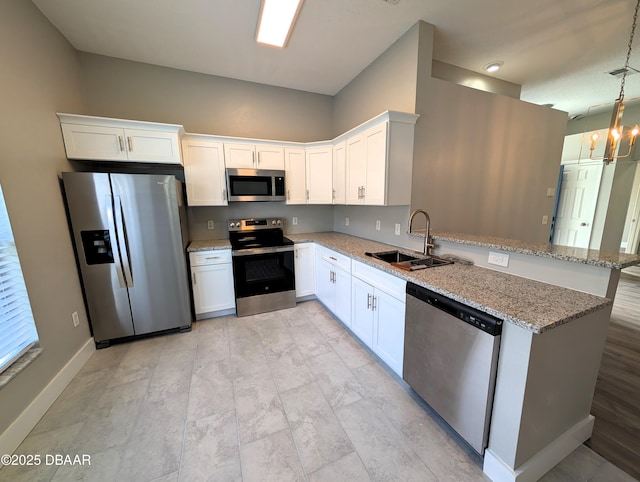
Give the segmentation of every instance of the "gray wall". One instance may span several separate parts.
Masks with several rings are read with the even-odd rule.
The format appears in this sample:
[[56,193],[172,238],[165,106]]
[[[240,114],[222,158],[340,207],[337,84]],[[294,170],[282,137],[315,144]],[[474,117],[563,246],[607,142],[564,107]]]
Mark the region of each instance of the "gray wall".
[[[227,223],[229,219],[239,219],[257,217],[274,217],[283,218],[285,234],[333,231],[333,205],[287,205],[283,203],[271,202],[241,202],[232,203],[227,207],[193,207],[188,209],[191,240],[224,239],[228,238],[228,230]],[[208,230],[208,221],[214,221],[214,230]],[[293,226],[293,217],[297,217],[298,224]]]
[[516,99],[520,99],[521,91],[521,85],[501,80],[491,76],[481,74],[456,66],[433,60],[432,67],[432,75],[433,77],[480,90],[508,96]]
[[187,132],[303,142],[331,139],[333,135],[332,119],[333,99],[329,96],[299,91],[145,64],[85,53],[80,53],[83,81],[88,101],[87,110],[83,114],[178,124],[182,124]]
[[[333,98],[328,96],[139,63],[90,54],[80,53],[84,85],[88,101],[87,114],[112,117],[182,124],[187,132],[303,142],[332,139],[333,135]],[[300,224],[295,227],[289,223],[290,232],[317,231],[330,230],[333,223],[331,206],[287,206],[281,203],[239,203],[226,208],[200,207],[189,208],[190,232],[192,240],[227,238],[226,219],[262,216],[298,217]],[[215,230],[207,230],[207,220],[214,220]]]
[[[70,169],[65,155],[56,111],[83,111],[82,92],[76,52],[30,1],[19,0],[3,0],[0,4],[0,56],[2,63],[0,90],[3,94],[2,111],[4,120],[0,135],[0,180],[3,188],[34,316],[44,353],[0,391],[0,434],[4,431],[53,378],[89,338],[89,330],[57,175],[61,171]],[[73,328],[71,317],[72,311],[78,311],[81,321],[79,328]]]
[[566,113],[527,103],[509,97],[498,95],[435,79],[423,79],[419,84],[416,113],[421,115],[416,125],[412,195],[412,208],[424,208],[431,214],[432,229],[511,238],[542,243],[548,240],[550,225],[542,225],[543,214],[552,217],[554,197],[547,197],[547,189],[556,187],[567,117]]
[[[396,110],[406,112],[414,112],[416,91],[418,45],[421,23],[418,23],[393,44],[337,94],[334,99],[333,125],[335,137],[340,134],[387,110]],[[427,29],[430,25],[422,23]]]

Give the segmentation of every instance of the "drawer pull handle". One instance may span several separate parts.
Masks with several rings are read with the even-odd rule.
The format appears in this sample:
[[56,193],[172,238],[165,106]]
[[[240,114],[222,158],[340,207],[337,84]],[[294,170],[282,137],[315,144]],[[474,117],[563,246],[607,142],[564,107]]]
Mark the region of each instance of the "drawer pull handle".
[[337,258],[332,256],[329,257],[329,258],[334,261],[337,261]]

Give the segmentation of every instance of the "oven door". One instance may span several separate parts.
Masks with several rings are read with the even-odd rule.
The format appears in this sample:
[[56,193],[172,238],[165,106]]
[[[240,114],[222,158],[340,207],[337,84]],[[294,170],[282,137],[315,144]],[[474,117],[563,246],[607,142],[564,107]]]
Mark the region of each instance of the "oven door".
[[295,306],[295,290],[294,253],[293,246],[262,248],[232,251],[237,315],[241,316]]

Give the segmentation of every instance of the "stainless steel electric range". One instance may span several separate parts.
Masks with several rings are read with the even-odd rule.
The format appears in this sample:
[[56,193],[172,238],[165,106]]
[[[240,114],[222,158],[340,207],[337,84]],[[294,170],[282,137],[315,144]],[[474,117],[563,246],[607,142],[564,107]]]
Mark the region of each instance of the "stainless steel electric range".
[[229,237],[232,249],[232,258],[237,316],[244,316],[287,308],[294,307],[296,303],[295,288],[294,251],[293,242],[283,235],[283,220],[278,218],[229,220]]

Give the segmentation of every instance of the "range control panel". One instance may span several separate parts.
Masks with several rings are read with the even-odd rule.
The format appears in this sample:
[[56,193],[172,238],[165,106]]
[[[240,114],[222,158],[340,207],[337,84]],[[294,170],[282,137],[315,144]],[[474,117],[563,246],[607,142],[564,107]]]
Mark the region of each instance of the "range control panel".
[[251,219],[229,220],[229,231],[247,231],[263,229],[267,229],[282,228],[283,224],[283,220],[280,218],[267,218],[255,219]]

